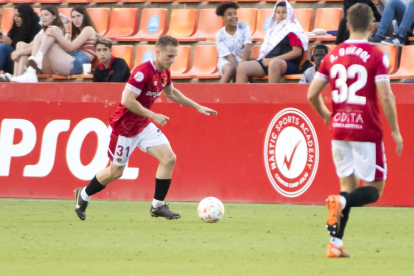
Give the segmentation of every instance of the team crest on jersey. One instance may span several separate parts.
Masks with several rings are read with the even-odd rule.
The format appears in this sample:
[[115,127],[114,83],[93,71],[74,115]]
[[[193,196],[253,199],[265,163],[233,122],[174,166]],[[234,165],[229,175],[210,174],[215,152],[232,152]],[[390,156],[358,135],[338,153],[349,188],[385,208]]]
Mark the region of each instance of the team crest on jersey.
[[302,111],[292,108],[287,108],[275,115],[268,128],[266,135],[264,149],[264,157],[266,172],[271,183],[278,193],[286,197],[297,197],[304,193],[311,185],[316,174],[319,160],[319,150],[318,141],[315,130],[310,120]]
[[141,72],[137,72],[134,77],[134,79],[138,82],[142,82],[144,78],[144,74]]
[[120,162],[118,163],[122,162],[122,158],[119,157],[115,160],[117,160],[117,162]]

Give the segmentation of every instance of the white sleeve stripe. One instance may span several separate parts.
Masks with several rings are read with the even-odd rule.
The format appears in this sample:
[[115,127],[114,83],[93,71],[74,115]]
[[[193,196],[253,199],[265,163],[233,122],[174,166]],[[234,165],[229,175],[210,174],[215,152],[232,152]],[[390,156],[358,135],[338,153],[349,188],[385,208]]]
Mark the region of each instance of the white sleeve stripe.
[[390,80],[390,79],[389,75],[385,74],[381,75],[376,75],[375,77],[375,81],[376,83],[381,82],[389,82]]
[[315,76],[313,77],[319,79],[323,81],[329,82],[329,77],[326,75],[319,72],[316,72]]
[[126,84],[126,88],[132,91],[138,95],[140,95],[142,91],[139,89],[128,83]]

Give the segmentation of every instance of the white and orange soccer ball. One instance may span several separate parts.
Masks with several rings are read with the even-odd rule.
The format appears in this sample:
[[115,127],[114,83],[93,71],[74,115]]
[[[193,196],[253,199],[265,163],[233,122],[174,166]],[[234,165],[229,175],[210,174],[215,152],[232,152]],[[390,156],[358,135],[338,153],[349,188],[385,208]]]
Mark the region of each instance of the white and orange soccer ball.
[[200,202],[198,206],[198,215],[204,222],[209,223],[215,223],[219,221],[223,218],[225,210],[223,203],[218,199],[214,197],[207,197]]

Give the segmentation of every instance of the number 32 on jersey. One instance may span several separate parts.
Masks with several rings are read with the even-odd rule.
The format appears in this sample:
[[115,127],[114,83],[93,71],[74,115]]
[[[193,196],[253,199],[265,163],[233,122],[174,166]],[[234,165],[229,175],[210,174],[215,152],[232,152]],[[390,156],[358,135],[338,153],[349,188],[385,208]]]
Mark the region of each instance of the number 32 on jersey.
[[[338,89],[332,91],[332,101],[338,104],[342,103],[346,101],[349,104],[366,105],[366,97],[355,95],[360,89],[364,88],[367,82],[368,73],[365,67],[361,65],[355,64],[348,67],[348,70],[343,64],[335,64],[330,71],[330,78],[333,79],[337,78],[335,82],[335,87]],[[355,82],[348,87],[347,82],[348,79],[354,79],[357,78]]]

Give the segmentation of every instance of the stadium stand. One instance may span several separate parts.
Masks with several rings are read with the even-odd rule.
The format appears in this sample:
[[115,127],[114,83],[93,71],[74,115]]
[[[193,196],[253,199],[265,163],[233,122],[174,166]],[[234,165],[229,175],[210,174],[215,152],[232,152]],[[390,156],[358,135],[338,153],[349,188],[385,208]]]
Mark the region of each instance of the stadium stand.
[[187,38],[191,36],[196,32],[197,26],[197,15],[198,11],[195,9],[175,9],[171,11],[171,14],[169,28],[167,35],[169,35],[178,38]]
[[194,51],[193,60],[193,64],[191,68],[187,73],[180,74],[176,74],[171,78],[176,79],[188,79],[192,78],[205,79],[218,79],[220,76],[217,67],[217,62],[218,58],[217,49],[215,45],[196,45]]
[[100,35],[104,35],[108,32],[111,10],[108,8],[88,8],[87,10],[96,28],[96,30]]
[[[215,6],[222,0],[155,0],[148,3],[144,0],[124,0],[119,3],[126,2],[125,8],[118,5],[109,8],[115,0],[0,0],[2,8],[1,27],[3,34],[7,34],[13,24],[13,4],[26,3],[35,3],[35,11],[40,15],[40,7],[53,3],[58,3],[59,12],[71,18],[72,3],[88,4],[88,11],[99,33],[119,42],[114,47],[122,46],[125,52],[127,63],[131,68],[154,56],[155,47],[154,43],[161,35],[168,34],[178,38],[180,42],[186,44],[180,46],[178,56],[171,69],[173,77],[185,81],[194,78],[215,80],[219,77],[216,65],[217,59],[216,48],[214,44],[215,36],[218,31],[223,25],[222,19],[215,14]],[[292,3],[295,7],[294,12],[306,33],[321,27],[328,31],[336,31],[342,16],[342,3],[335,3],[339,0],[332,0],[321,2],[314,0],[299,0]],[[241,0],[239,4],[238,15],[240,22],[247,22],[250,26],[253,44],[252,57],[258,57],[260,49],[260,45],[264,38],[266,29],[271,19],[275,0],[264,1],[248,0]],[[379,47],[382,51],[386,52],[390,60],[390,72],[393,80],[413,77],[414,69],[406,57],[412,55],[410,47],[399,48],[385,45]],[[335,35],[325,35],[321,36],[309,35],[310,48],[316,41],[320,41],[332,49],[336,46],[332,44],[335,40]],[[39,75],[39,79],[51,77],[50,75]],[[53,78],[67,79],[67,77],[53,76]],[[401,58],[401,63],[399,69],[399,51]],[[287,75],[286,79],[293,78]],[[414,41],[414,37],[409,40]]]
[[252,36],[252,41],[263,41],[265,34],[265,32],[273,14],[273,9],[260,9],[259,11],[258,9],[257,22],[255,32]]
[[113,45],[112,48],[112,54],[114,57],[123,58],[126,62],[128,66],[132,71],[133,67],[133,46],[131,45]]
[[172,76],[186,73],[190,70],[191,56],[191,46],[185,45],[180,45],[178,49],[177,57],[175,58],[175,62],[172,64],[171,69],[171,74]]
[[251,36],[256,30],[256,26],[258,9],[252,8],[241,8],[237,10],[238,18],[239,22],[245,22],[250,26]]
[[168,9],[143,9],[141,13],[139,32],[136,35],[124,38],[118,38],[118,41],[155,41],[161,36],[166,34],[168,29],[167,25],[168,21]]
[[134,36],[138,31],[138,8],[113,8],[111,12],[110,18],[109,29],[105,36],[113,40],[116,40],[121,37],[127,37]]
[[410,45],[408,46],[404,46],[402,47],[400,64],[399,68],[395,74],[389,76],[391,80],[402,79],[414,78],[414,68],[412,60],[412,58],[414,55],[414,45]]
[[388,56],[390,63],[389,70],[388,74],[393,74],[397,72],[398,68],[398,61],[399,47],[395,46],[383,45],[378,45],[377,47]]
[[[342,17],[342,8],[320,8],[316,10],[314,25],[314,29],[324,29],[328,31],[337,31]],[[322,35],[310,36],[309,41],[336,41],[336,36],[331,35]]]
[[293,10],[294,14],[305,32],[309,32],[312,31],[313,15],[313,9],[312,9],[308,8],[310,9],[295,9]]
[[135,67],[149,60],[149,59],[153,59],[155,55],[155,45],[138,45],[135,52],[134,67]]
[[187,37],[175,37],[180,41],[190,42],[210,40],[214,40],[215,36],[220,29],[224,26],[223,20],[215,14],[215,9],[200,9],[197,30],[193,36]]
[[2,13],[1,24],[1,28],[3,35],[7,35],[8,32],[11,28],[13,23],[14,9],[12,8],[3,8]]

